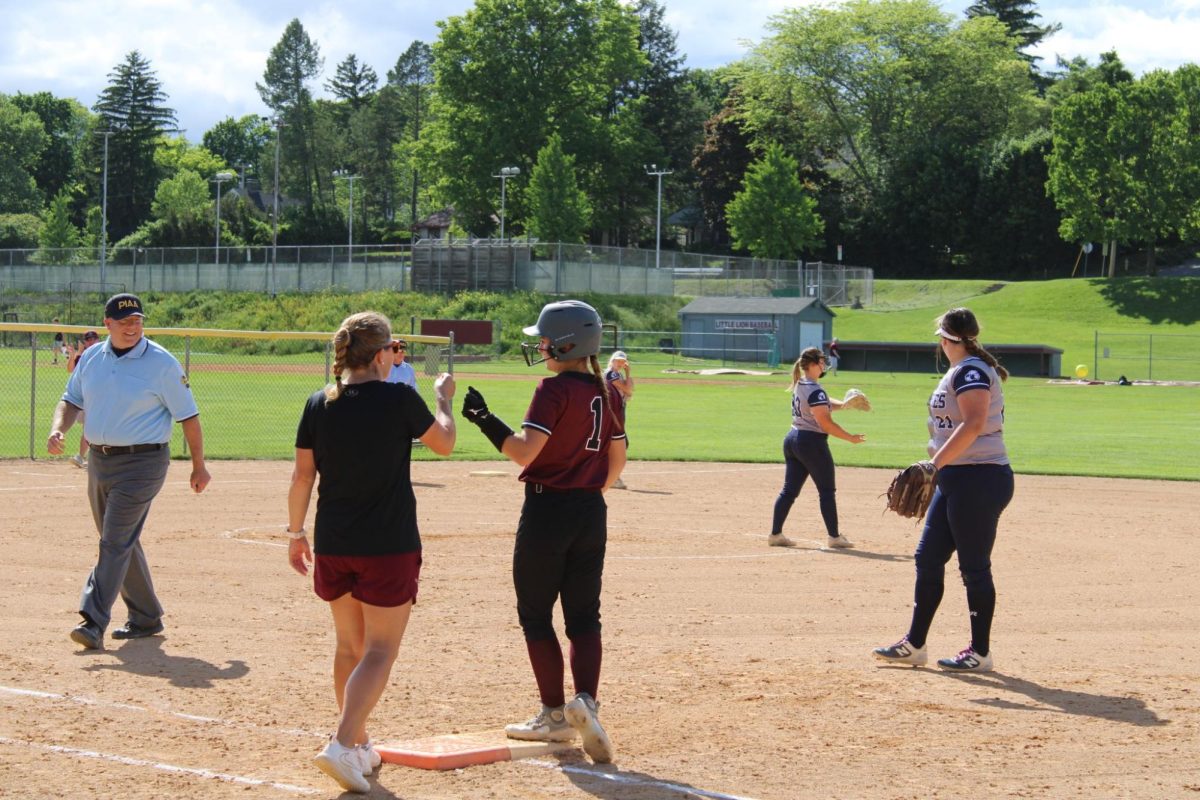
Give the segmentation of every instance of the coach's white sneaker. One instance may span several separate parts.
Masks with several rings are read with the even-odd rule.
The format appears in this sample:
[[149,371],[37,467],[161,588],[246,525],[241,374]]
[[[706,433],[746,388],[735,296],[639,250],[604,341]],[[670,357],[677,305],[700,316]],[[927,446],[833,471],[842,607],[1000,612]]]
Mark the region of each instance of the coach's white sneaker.
[[564,707],[566,718],[570,725],[582,735],[584,751],[597,763],[610,763],[615,758],[612,744],[598,719],[598,711],[599,703],[586,693],[580,693]]
[[993,670],[993,660],[991,654],[985,655],[978,655],[971,646],[958,653],[955,657],[939,659],[937,663],[940,668],[953,672],[984,672]]
[[364,776],[365,757],[359,747],[344,747],[332,735],[327,745],[315,758],[315,762],[320,769],[332,778],[345,790],[360,793],[369,793],[370,785]]
[[891,646],[876,648],[872,652],[877,658],[890,663],[906,664],[914,666],[922,666],[926,664],[928,659],[926,647],[917,648],[908,642],[907,638],[903,638]]
[[776,533],[768,535],[768,545],[776,547],[795,547],[795,543],[790,539],[781,533]]
[[368,777],[377,769],[382,765],[382,756],[375,750],[372,742],[370,740],[359,746],[363,763],[363,773],[364,777]]
[[523,723],[507,724],[505,731],[507,737],[524,741],[567,742],[575,740],[576,732],[568,722],[564,710],[565,706],[553,707],[543,706],[541,711],[533,718]]
[[81,469],[86,468],[87,463],[78,453],[70,457],[70,461],[76,466]]
[[843,535],[840,535],[836,537],[827,537],[827,547],[831,549],[850,549],[855,547],[849,539]]

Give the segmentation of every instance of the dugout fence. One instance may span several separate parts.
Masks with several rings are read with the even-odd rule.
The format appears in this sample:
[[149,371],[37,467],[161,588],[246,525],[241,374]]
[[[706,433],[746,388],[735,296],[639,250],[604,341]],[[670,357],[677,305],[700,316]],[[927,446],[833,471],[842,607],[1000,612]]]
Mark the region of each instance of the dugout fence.
[[[173,353],[184,367],[201,413],[207,459],[292,458],[296,428],[306,398],[331,381],[331,332],[242,331],[146,327],[147,336]],[[46,444],[55,409],[69,379],[62,354],[55,357],[52,347],[54,333],[60,332],[73,344],[90,328],[84,326],[35,324],[0,322],[0,386],[0,458],[47,459]],[[417,389],[432,410],[434,381],[440,372],[453,372],[453,337],[396,333],[409,342],[409,358],[417,378]],[[69,432],[65,458],[76,452],[82,430],[78,424]],[[175,425],[171,445],[174,456],[187,452],[179,425]]]
[[1094,334],[1094,354],[1090,379],[1112,381],[1123,375],[1130,380],[1178,381],[1200,381],[1200,335],[1181,334],[1107,333],[1096,330]]

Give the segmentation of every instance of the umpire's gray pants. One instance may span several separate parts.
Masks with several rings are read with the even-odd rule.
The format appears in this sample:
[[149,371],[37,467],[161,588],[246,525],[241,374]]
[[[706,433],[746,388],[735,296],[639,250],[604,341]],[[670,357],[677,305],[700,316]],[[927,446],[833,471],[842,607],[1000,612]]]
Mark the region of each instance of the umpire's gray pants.
[[93,449],[88,460],[88,494],[96,526],[100,534],[99,557],[84,586],[79,609],[103,630],[108,627],[118,592],[127,606],[129,621],[145,626],[153,625],[161,619],[163,610],[154,592],[149,569],[140,542],[140,536],[152,502],[164,484],[170,457],[168,447],[159,450],[132,454],[104,455]]

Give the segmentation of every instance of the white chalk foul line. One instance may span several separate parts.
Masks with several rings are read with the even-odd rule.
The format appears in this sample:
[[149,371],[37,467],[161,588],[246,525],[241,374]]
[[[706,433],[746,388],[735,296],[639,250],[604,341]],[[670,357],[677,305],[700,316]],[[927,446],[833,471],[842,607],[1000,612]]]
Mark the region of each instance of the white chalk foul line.
[[686,796],[696,796],[720,800],[755,800],[750,797],[700,789],[689,785],[612,772],[604,772],[582,766],[555,763],[537,759],[525,759],[516,763],[536,766],[566,773],[582,775],[618,784],[660,788],[678,792]]
[[284,783],[229,774],[201,768],[191,768],[160,762],[117,755],[59,745],[45,744],[0,736],[0,744],[25,747],[82,758],[96,759],[131,766],[146,767],[167,772],[223,781],[248,786],[262,786],[296,794],[321,794],[317,789]]
[[75,696],[29,689],[0,685],[0,693],[17,696],[60,701],[84,705],[109,708],[151,714],[160,714],[194,722],[225,727],[296,736],[303,736],[321,739],[325,738],[326,734],[301,729],[287,728],[272,728],[245,722],[239,722],[190,714],[162,709],[155,709],[134,705],[95,699],[83,696]]

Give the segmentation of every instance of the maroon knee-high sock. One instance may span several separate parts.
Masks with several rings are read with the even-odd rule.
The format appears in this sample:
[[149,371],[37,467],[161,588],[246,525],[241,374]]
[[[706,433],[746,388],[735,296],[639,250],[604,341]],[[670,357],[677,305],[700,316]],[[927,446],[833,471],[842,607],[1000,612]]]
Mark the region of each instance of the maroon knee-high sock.
[[596,699],[602,660],[602,643],[600,631],[595,631],[570,639],[570,662],[576,693],[587,693]]
[[528,654],[543,705],[557,708],[565,703],[563,684],[564,674],[564,663],[562,650],[557,638],[526,641]]

